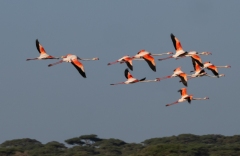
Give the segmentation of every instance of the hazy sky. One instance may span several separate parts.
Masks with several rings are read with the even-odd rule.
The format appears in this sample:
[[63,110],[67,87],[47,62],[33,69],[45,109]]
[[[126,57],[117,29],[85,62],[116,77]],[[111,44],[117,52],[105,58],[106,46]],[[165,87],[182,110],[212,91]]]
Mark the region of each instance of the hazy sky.
[[[88,134],[96,134],[101,138],[116,138],[129,142],[140,142],[150,138],[176,135],[186,133],[201,135],[208,134],[234,135],[240,132],[239,120],[240,118],[239,87],[239,55],[240,1],[236,0],[228,1],[193,1],[189,0],[177,1],[157,1],[129,0],[117,1],[104,0],[98,1],[38,1],[22,0],[13,2],[5,1],[0,1],[0,42],[1,48],[0,77],[1,81],[0,86],[1,97],[0,102],[1,107],[0,112],[0,143],[10,139],[27,138],[37,139],[43,143],[55,140],[61,142],[70,138]],[[208,51],[212,52],[213,56],[201,56],[203,62],[210,61],[216,65],[232,65],[230,69],[219,69],[219,73],[223,73],[227,76],[218,79],[205,77],[188,81],[188,93],[198,97],[210,96],[210,101],[193,101],[191,105],[184,103],[165,108],[165,104],[176,101],[181,95],[176,91],[185,86],[179,83],[179,77],[154,83],[140,83],[129,85],[110,86],[111,83],[125,81],[124,72],[126,65],[122,64],[107,66],[108,62],[114,61],[125,55],[135,55],[141,48],[154,53],[175,51],[170,36],[171,32],[179,38],[185,50]],[[131,73],[137,78],[153,79],[171,74],[176,67],[181,66],[183,71],[188,72],[193,69],[190,57],[178,60],[173,59],[159,62],[156,56],[157,72],[153,72],[144,61],[133,61],[134,69]],[[47,52],[54,56],[60,56],[70,53],[83,58],[100,57],[99,61],[83,61],[87,77],[85,80],[70,63],[65,63],[49,68],[48,64],[56,62],[56,60],[40,60],[27,62],[25,58],[33,58],[39,55],[35,45],[36,38],[42,44]]]

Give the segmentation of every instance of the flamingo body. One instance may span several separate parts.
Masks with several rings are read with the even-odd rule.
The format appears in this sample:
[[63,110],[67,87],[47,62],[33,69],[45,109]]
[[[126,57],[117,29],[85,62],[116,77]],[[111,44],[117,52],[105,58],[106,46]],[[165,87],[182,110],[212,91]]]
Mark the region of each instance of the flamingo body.
[[152,57],[150,52],[144,50],[140,50],[133,58],[143,58],[148,64],[151,69],[155,72],[156,72],[156,66],[154,58]]
[[48,67],[50,67],[57,64],[64,62],[67,62],[72,64],[78,71],[82,77],[86,78],[86,74],[84,70],[84,66],[83,65],[79,60],[87,61],[94,60],[99,60],[99,58],[95,57],[97,58],[87,59],[79,58],[78,56],[70,54],[67,54],[67,55],[60,57],[63,59],[58,62],[51,64],[48,65]]
[[133,77],[131,73],[130,73],[128,69],[125,69],[124,74],[127,80],[125,82],[121,82],[113,84],[109,84],[111,85],[126,84],[131,84],[143,81],[145,81],[146,78],[140,79],[140,80]]
[[27,61],[32,60],[36,60],[51,59],[59,59],[59,58],[51,56],[52,55],[47,54],[43,46],[39,43],[38,39],[36,39],[36,47],[38,51],[40,54],[40,56],[36,58],[28,59],[25,60]]
[[189,105],[190,104],[192,100],[205,100],[209,99],[209,97],[199,98],[193,98],[193,95],[188,95],[187,92],[187,88],[182,88],[177,92],[180,92],[181,96],[181,98],[174,102],[166,105],[167,106],[169,106],[183,102],[188,101]]

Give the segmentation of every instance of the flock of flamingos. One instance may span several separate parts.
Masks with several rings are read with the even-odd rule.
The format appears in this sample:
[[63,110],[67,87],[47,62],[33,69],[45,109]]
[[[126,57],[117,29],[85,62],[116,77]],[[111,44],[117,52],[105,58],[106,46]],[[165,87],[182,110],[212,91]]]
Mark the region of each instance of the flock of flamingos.
[[[177,67],[177,68],[173,70],[173,74],[171,75],[160,78],[156,78],[155,80],[146,80],[146,78],[138,79],[134,78],[131,74],[127,68],[124,73],[127,80],[123,82],[116,83],[110,85],[126,84],[130,84],[140,82],[158,82],[158,81],[170,78],[179,77],[182,84],[187,87],[187,82],[189,79],[206,76],[213,78],[218,78],[226,75],[218,73],[218,68],[228,68],[232,67],[228,65],[224,66],[216,66],[212,63],[208,62],[203,63],[199,55],[211,55],[211,52],[201,52],[201,53],[194,51],[184,51],[179,40],[172,33],[170,36],[176,51],[176,52],[173,56],[173,52],[170,52],[158,54],[152,54],[145,50],[141,50],[134,56],[130,56],[128,55],[121,58],[114,62],[108,63],[108,65],[119,63],[126,63],[127,67],[131,70],[133,70],[133,66],[132,61],[135,60],[145,60],[151,69],[156,73],[156,66],[155,61],[153,56],[170,55],[169,57],[158,59],[160,61],[172,58],[178,59],[186,57],[191,57],[194,70],[190,72],[194,74],[189,75],[182,71],[181,67]],[[61,60],[55,63],[47,65],[50,67],[59,64],[63,62],[70,62],[78,71],[82,76],[82,77],[86,78],[86,75],[83,64],[78,60],[86,61],[95,60],[99,60],[99,58],[84,59],[72,54],[68,54],[61,57]],[[188,101],[186,102],[191,103],[191,100],[205,100],[209,99],[208,97],[200,98],[194,98],[192,94],[188,95],[187,88],[183,88],[179,90],[181,98],[174,102],[165,106],[170,106],[178,103]],[[59,57],[54,57],[46,53],[44,47],[40,44],[38,40],[36,40],[36,45],[37,49],[40,54],[40,56],[36,58],[31,59],[27,59],[27,61],[32,60],[59,59]],[[214,74],[212,75],[207,74],[204,69],[208,69]]]

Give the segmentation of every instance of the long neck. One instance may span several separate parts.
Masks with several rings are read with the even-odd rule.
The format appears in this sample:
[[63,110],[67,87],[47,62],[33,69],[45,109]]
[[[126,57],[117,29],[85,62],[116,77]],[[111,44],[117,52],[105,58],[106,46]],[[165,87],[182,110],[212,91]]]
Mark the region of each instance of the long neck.
[[142,82],[157,82],[159,80],[156,79],[154,80],[149,80],[139,81]]
[[224,74],[220,74],[217,76],[210,75],[206,74],[206,76],[214,78],[217,78],[225,76]]
[[160,54],[151,54],[152,56],[156,56],[167,55],[171,53],[162,53]]
[[207,100],[208,98],[209,97],[206,97],[202,98],[192,98],[192,100]]
[[81,58],[79,60],[85,61],[89,61],[96,60],[94,58],[90,59],[85,59]]
[[218,68],[230,68],[230,66],[228,65],[224,66],[215,66]]
[[145,59],[137,58],[132,59],[134,60],[143,61]]

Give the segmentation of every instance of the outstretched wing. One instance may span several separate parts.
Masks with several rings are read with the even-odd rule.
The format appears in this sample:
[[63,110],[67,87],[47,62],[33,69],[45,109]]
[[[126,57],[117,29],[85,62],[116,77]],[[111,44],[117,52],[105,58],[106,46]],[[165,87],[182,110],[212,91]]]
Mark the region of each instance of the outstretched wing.
[[86,76],[83,65],[81,62],[76,59],[73,59],[71,63],[72,63],[72,64],[85,79],[86,77]]
[[200,56],[199,56],[196,54],[195,54],[191,56],[192,60],[193,63],[197,63],[199,66],[203,67],[203,64],[201,59]]
[[179,38],[177,38],[172,34],[171,33],[171,38],[176,51],[183,50],[180,42],[178,39]]
[[181,79],[181,81],[187,88],[187,74],[186,73],[182,73],[177,76]]
[[123,59],[130,70],[133,70],[132,59],[129,58],[125,58]]
[[125,68],[125,73],[124,71],[126,79],[133,78],[133,77],[127,68],[126,70]]
[[212,71],[212,72],[215,76],[219,76],[218,71],[216,66],[212,65],[211,65],[206,68]]
[[151,69],[156,72],[156,67],[155,62],[153,57],[148,54],[146,55],[144,55],[143,58],[148,64]]
[[39,43],[38,39],[36,39],[36,47],[40,54],[46,54],[46,52],[43,46]]

